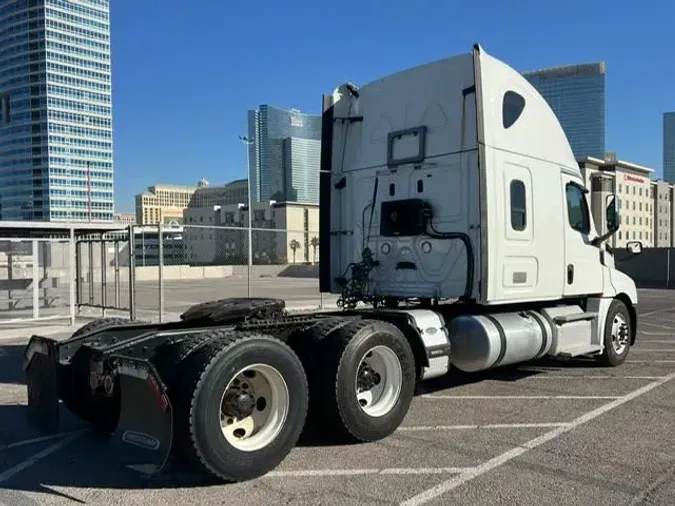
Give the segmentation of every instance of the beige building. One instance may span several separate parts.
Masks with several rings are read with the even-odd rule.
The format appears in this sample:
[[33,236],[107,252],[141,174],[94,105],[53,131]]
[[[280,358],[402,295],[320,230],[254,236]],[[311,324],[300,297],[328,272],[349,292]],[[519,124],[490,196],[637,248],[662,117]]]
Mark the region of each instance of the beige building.
[[114,214],[114,223],[121,223],[127,225],[132,225],[137,223],[136,215],[133,213],[127,213],[122,212]]
[[615,190],[619,198],[619,205],[621,216],[621,223],[619,231],[610,239],[610,244],[615,247],[624,247],[628,241],[637,240],[641,241],[644,247],[653,247],[655,231],[654,200],[652,196],[652,182],[650,178],[654,171],[652,169],[621,160],[615,159],[604,160],[590,157],[579,160],[579,165],[584,176],[585,184],[592,192],[592,210],[595,222],[604,224],[604,211],[606,204],[606,197]]
[[675,223],[673,219],[673,190],[673,185],[663,181],[653,181],[651,184],[651,191],[654,209],[654,247],[673,247],[673,226]]
[[[268,203],[253,203],[252,228],[252,255],[254,264],[318,263],[319,209],[318,204],[293,203],[289,202],[279,203],[272,201]],[[248,263],[248,207],[243,204],[230,204],[205,207],[190,207],[184,211],[184,236],[186,261],[193,265],[225,264],[240,265]]]
[[217,205],[224,206],[248,202],[248,183],[247,179],[238,179],[224,185],[214,186],[210,186],[207,181],[202,181],[192,196],[187,207],[191,208],[210,207]]
[[[197,188],[192,186],[183,186],[164,184],[159,184],[150,187],[143,193],[136,195],[136,219],[138,224],[143,225],[149,225],[162,223],[181,222],[183,218],[183,211],[187,208],[191,198]],[[205,184],[203,180],[198,184]]]

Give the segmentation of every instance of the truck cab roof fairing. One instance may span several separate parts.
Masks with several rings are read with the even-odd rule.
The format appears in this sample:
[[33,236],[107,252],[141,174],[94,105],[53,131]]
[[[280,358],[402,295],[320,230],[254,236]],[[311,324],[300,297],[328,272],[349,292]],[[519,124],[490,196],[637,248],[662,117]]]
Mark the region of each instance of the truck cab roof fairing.
[[[581,177],[579,168],[567,138],[557,117],[547,102],[533,86],[519,73],[510,66],[486,53],[480,46],[476,45],[474,50],[478,53],[484,114],[484,143],[494,148],[508,151],[551,162],[573,171]],[[517,105],[518,97],[522,97],[524,106],[514,121],[505,124],[505,109]]]

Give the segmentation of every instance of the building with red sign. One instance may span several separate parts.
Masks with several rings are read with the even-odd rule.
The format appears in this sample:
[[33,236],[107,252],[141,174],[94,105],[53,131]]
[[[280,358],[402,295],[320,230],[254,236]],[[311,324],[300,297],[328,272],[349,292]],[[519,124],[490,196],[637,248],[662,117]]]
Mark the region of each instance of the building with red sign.
[[[654,247],[658,236],[655,223],[663,223],[663,216],[655,216],[655,208],[653,184],[651,177],[654,171],[649,168],[611,157],[604,160],[592,157],[586,157],[578,160],[579,165],[584,176],[586,187],[591,190],[593,215],[595,223],[602,223],[604,219],[604,213],[606,198],[616,190],[619,197],[619,202],[621,217],[621,225],[619,231],[610,240],[610,244],[615,247],[624,247],[627,241],[636,240],[642,241],[644,247]],[[663,235],[664,230],[658,230]],[[668,224],[673,223],[669,218]]]

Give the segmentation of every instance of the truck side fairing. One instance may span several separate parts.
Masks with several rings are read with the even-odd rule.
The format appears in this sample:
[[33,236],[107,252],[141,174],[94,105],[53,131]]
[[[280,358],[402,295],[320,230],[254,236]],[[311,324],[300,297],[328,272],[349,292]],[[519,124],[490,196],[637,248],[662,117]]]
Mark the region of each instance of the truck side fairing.
[[[568,234],[568,182],[584,183],[562,128],[545,100],[518,72],[476,47],[474,51],[403,71],[363,86],[343,85],[324,101],[324,125],[321,191],[321,290],[340,293],[339,278],[348,274],[349,265],[361,261],[367,248],[378,263],[369,273],[368,293],[386,297],[472,298],[482,303],[510,302],[555,299],[577,291],[602,292],[602,272],[593,266],[587,246],[595,229]],[[566,284],[564,268],[570,240],[577,274]]]

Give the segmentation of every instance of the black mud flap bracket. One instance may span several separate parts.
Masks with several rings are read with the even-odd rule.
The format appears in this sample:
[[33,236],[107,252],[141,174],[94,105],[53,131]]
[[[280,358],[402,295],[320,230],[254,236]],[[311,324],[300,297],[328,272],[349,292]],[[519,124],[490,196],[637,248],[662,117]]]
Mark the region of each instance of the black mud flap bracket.
[[127,467],[144,474],[151,475],[160,473],[167,465],[171,451],[173,431],[173,416],[171,404],[166,392],[166,388],[153,365],[142,359],[115,357],[119,379],[120,397],[120,414],[118,424],[111,441],[121,463]]
[[52,339],[39,336],[32,336],[25,350],[23,360],[23,368],[26,375],[27,393],[28,402],[27,413],[29,423],[35,426],[40,430],[49,433],[58,433],[60,423],[59,412],[59,397],[58,356],[57,341]]

